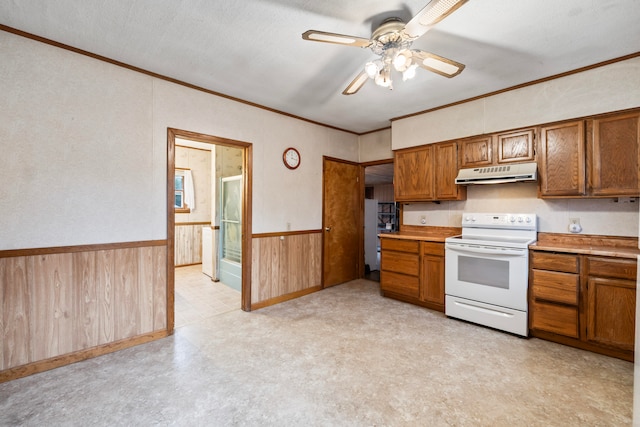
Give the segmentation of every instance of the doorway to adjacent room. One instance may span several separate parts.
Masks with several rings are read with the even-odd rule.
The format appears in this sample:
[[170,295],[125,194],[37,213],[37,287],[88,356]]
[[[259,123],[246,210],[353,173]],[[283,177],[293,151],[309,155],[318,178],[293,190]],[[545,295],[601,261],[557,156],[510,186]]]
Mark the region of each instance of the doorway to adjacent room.
[[250,311],[250,276],[248,263],[242,261],[251,258],[251,167],[252,145],[248,143],[176,129],[168,129],[167,183],[168,239],[167,327],[170,331],[189,322],[239,308]]
[[364,275],[368,280],[380,281],[380,247],[378,234],[398,231],[399,223],[399,215],[397,204],[395,203],[393,182],[394,174],[394,168],[393,159],[363,164],[364,174]]

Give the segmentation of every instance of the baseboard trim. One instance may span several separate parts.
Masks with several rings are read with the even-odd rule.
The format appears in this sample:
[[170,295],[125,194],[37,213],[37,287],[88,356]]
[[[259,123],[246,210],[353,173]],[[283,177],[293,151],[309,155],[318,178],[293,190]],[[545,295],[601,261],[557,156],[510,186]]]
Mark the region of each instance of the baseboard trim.
[[251,304],[251,310],[257,310],[263,308],[283,302],[294,299],[319,291],[323,289],[321,285],[318,285],[298,291],[283,295],[259,302]]
[[169,335],[166,330],[161,330],[153,332],[90,348],[23,365],[0,371],[0,383],[6,382],[74,363],[110,353],[163,338]]

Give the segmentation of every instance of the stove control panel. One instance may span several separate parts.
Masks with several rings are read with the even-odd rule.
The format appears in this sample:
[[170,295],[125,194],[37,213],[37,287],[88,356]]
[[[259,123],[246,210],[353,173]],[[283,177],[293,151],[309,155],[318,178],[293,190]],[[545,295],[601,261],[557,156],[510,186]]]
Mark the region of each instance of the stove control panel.
[[491,228],[504,228],[533,230],[537,229],[537,219],[536,214],[522,214],[500,213],[463,213],[462,218],[462,227]]

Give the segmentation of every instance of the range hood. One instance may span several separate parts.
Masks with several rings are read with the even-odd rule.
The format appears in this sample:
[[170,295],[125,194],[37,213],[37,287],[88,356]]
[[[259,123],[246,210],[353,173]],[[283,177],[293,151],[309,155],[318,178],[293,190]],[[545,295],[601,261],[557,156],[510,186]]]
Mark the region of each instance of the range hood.
[[456,184],[464,185],[471,184],[491,184],[508,183],[524,181],[536,181],[537,177],[537,165],[534,161],[529,163],[523,163],[508,165],[491,166],[476,168],[461,169],[455,180]]

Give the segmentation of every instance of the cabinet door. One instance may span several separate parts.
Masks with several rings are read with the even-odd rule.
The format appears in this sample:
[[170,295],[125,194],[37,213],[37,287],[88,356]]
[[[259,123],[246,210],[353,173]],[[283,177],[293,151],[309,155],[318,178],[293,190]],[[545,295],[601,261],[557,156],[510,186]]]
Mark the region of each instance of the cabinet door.
[[611,346],[625,350],[634,350],[636,283],[629,280],[589,277],[588,281],[587,340],[600,344]]
[[491,136],[486,136],[484,137],[476,138],[468,140],[463,140],[459,142],[460,146],[460,168],[466,168],[491,165],[493,162],[493,142]]
[[394,171],[394,181],[395,197],[396,201],[409,201],[430,200],[434,200],[433,158],[433,146],[429,146],[416,149],[403,150],[395,153]]
[[591,163],[590,174],[591,194],[597,196],[640,196],[640,188],[639,181],[640,177],[638,144],[640,143],[640,113],[620,115],[593,120],[593,125],[591,143]]
[[527,129],[508,133],[497,134],[496,141],[498,155],[497,162],[500,163],[505,163],[529,161],[533,161],[534,157],[535,129]]
[[456,142],[448,143],[434,144],[435,155],[435,159],[433,171],[435,176],[435,200],[458,200],[466,197],[466,187],[461,187],[455,184],[455,179],[458,173],[457,160],[458,155]]
[[444,257],[429,255],[423,255],[422,260],[422,273],[420,287],[420,300],[430,302],[440,305],[444,307],[444,299],[445,295],[444,284],[444,266]]
[[540,164],[540,186],[539,191],[541,197],[568,196],[580,196],[585,194],[585,162],[584,121],[576,121],[541,128],[540,148],[539,152]]

